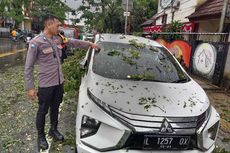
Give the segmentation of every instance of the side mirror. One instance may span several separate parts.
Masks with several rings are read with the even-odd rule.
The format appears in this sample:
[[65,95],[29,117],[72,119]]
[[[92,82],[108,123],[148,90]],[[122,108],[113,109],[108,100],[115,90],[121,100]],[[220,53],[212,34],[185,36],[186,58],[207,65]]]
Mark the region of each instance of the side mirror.
[[85,70],[85,68],[87,64],[87,59],[85,58],[81,60],[80,59],[79,66],[80,64],[80,69]]

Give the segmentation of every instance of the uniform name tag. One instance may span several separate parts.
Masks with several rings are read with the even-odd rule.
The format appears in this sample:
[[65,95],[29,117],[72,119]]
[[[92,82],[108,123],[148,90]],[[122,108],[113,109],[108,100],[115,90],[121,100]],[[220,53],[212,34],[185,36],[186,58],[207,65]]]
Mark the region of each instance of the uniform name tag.
[[47,47],[49,48],[45,48],[42,50],[44,54],[52,53],[53,51],[52,47]]

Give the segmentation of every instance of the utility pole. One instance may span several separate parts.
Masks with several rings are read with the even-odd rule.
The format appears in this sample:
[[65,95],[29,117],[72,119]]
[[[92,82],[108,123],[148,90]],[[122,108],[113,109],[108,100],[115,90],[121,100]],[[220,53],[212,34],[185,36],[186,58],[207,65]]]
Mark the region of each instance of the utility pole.
[[126,10],[125,10],[127,14],[126,13],[125,20],[125,28],[124,26],[125,32],[125,36],[127,33],[127,21],[128,17],[127,13],[128,15],[128,10],[129,0],[126,0]]
[[171,20],[173,20],[170,22],[173,22],[174,18],[174,12],[173,3],[175,2],[171,1],[171,10],[172,16]]
[[223,3],[223,8],[220,21],[219,29],[219,33],[222,33],[223,32],[223,28],[225,20],[226,12],[227,12],[228,0],[224,0]]

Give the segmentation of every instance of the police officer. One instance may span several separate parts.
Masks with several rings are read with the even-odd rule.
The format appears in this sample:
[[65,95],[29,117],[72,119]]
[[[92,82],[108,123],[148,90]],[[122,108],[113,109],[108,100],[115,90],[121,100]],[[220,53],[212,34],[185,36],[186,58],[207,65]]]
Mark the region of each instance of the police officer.
[[[63,88],[63,82],[64,80],[61,68],[61,64],[60,59],[62,51],[61,50],[61,46],[60,37],[57,36],[61,23],[58,18],[52,15],[48,15],[44,17],[43,23],[44,25],[44,30],[37,36],[30,41],[26,59],[25,68],[25,86],[29,99],[35,100],[37,94],[38,98],[39,106],[36,117],[36,126],[38,134],[38,140],[37,138],[38,145],[38,149],[48,149],[48,144],[46,139],[44,130],[45,122],[45,116],[50,108],[50,122],[51,126],[48,134],[55,140],[64,141],[64,136],[57,130],[58,120],[59,106],[62,101],[64,91]],[[100,49],[96,44],[88,42],[75,39],[69,39],[68,42],[69,45],[76,48],[88,49],[90,47],[97,49]],[[36,62],[38,66],[38,93],[36,94],[34,83],[34,75],[33,77],[34,65]]]

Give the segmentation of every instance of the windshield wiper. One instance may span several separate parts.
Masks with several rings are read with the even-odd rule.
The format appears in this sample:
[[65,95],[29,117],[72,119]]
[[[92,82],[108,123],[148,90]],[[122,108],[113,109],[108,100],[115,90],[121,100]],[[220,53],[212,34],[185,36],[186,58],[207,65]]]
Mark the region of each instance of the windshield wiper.
[[164,82],[160,80],[149,79],[145,78],[126,78],[126,80],[130,80],[139,81],[145,81],[158,82]]
[[171,82],[172,83],[183,83],[188,81],[190,79],[186,78],[182,78],[184,79],[179,79],[175,81]]

